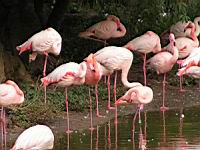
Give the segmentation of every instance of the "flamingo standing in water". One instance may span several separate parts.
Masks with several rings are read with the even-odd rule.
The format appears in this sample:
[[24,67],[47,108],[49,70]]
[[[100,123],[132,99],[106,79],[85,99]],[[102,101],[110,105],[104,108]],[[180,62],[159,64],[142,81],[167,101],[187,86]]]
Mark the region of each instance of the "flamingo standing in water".
[[[132,64],[133,58],[133,54],[125,48],[121,47],[112,46],[108,46],[101,49],[94,54],[94,56],[96,60],[100,65],[100,69],[101,75],[105,75],[108,76],[108,83],[107,81],[108,87],[108,109],[111,109],[110,102],[110,75],[115,71],[120,70],[122,71],[121,76],[121,80],[124,86],[128,88],[131,88],[141,84],[137,82],[134,82],[130,83],[127,78],[129,70]],[[116,99],[116,75],[115,73],[114,96]]]
[[55,84],[58,86],[64,87],[65,88],[66,100],[67,121],[67,133],[68,133],[72,132],[69,130],[69,122],[68,105],[68,100],[67,89],[69,86],[76,85],[81,85],[85,83],[85,78],[87,69],[87,65],[91,67],[91,70],[93,70],[93,64],[87,64],[93,61],[89,61],[94,57],[88,57],[85,61],[79,64],[72,62],[67,63],[62,65],[58,67],[45,77],[41,79],[42,84],[45,86],[47,86],[51,84]]
[[136,51],[140,53],[144,54],[143,59],[143,64],[144,80],[144,85],[146,85],[146,54],[151,52],[156,53],[160,51],[161,51],[161,47],[160,40],[159,36],[155,33],[151,31],[147,31],[146,33],[130,41],[126,44],[127,45],[122,46],[132,51]]
[[170,50],[173,54],[173,55],[169,52],[161,52],[157,54],[148,60],[147,63],[150,63],[151,68],[154,68],[156,70],[157,74],[164,74],[163,85],[163,103],[161,108],[161,111],[164,111],[168,109],[169,108],[165,107],[165,91],[166,77],[166,73],[170,71],[172,71],[171,70],[176,62],[177,62],[178,56],[178,49],[174,46],[175,40],[174,34],[171,33],[169,37],[170,41]]
[[52,131],[48,126],[44,125],[36,125],[27,129],[20,134],[11,150],[46,150],[53,149],[54,145],[54,136]]
[[107,40],[111,38],[118,38],[123,37],[126,33],[126,29],[122,23],[121,23],[119,18],[113,15],[108,15],[110,16],[107,16],[106,20],[99,22],[93,25],[87,29],[85,30],[87,31],[81,32],[79,33],[79,37],[83,38],[90,39],[102,42],[106,45],[106,40]]
[[6,107],[12,105],[18,105],[23,103],[24,101],[24,94],[22,90],[20,89],[16,83],[10,80],[7,80],[5,83],[1,84],[0,85],[0,106],[2,106],[1,111],[1,115],[2,125],[1,129],[2,135],[2,145],[4,141],[5,142],[4,144],[6,148],[6,126],[5,115],[5,111],[3,107]]
[[[30,50],[32,50],[32,54],[29,57],[29,62],[33,61],[35,60],[38,53],[41,54],[45,55],[45,60],[43,70],[43,77],[47,76],[46,75],[46,69],[48,53],[51,53],[55,55],[59,55],[61,50],[61,47],[62,39],[60,35],[55,29],[51,28],[47,28],[46,30],[43,30],[38,33],[37,33],[31,37],[25,42],[21,45],[16,47],[16,48],[19,52],[19,55],[24,52]],[[46,87],[44,87],[45,95],[45,104],[46,102]]]
[[[150,103],[153,99],[153,92],[151,88],[147,86],[145,86],[139,85],[141,86],[137,86],[130,89],[126,92],[124,96],[120,97],[115,103],[116,106],[122,104],[136,104],[138,105],[138,109],[137,111],[139,111],[139,123],[141,123],[140,110],[144,109],[143,108],[143,105],[146,104]],[[137,113],[136,111],[134,118],[136,117]]]

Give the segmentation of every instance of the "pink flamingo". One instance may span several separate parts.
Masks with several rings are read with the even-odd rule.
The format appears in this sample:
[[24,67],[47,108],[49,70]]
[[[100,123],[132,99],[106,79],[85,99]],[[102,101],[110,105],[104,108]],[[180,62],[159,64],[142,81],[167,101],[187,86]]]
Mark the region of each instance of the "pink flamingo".
[[[131,83],[127,80],[127,76],[130,68],[132,64],[133,58],[133,54],[125,48],[121,47],[111,46],[107,46],[109,47],[105,47],[95,53],[94,56],[96,60],[100,65],[100,74],[108,76],[108,109],[111,109],[110,104],[110,75],[115,71],[120,70],[122,71],[121,76],[121,80],[124,86],[128,88],[131,88],[141,84],[137,82],[133,82]],[[115,73],[115,77],[114,94],[115,99],[116,97],[116,75]]]
[[122,47],[124,47],[132,51],[136,51],[140,53],[144,54],[143,57],[143,64],[144,80],[144,85],[146,85],[146,54],[151,52],[156,53],[160,51],[161,51],[161,47],[160,40],[159,36],[155,33],[151,31],[147,31],[146,33],[132,40],[125,45]]
[[36,125],[27,129],[20,134],[17,139],[14,145],[11,149],[12,150],[31,150],[36,149],[40,150],[49,149],[53,149],[54,143],[54,136],[52,131],[48,126],[42,125]]
[[171,70],[176,62],[178,58],[178,49],[174,46],[175,40],[175,38],[173,34],[171,33],[169,37],[170,41],[170,50],[173,54],[173,55],[169,52],[161,52],[157,54],[148,60],[147,62],[150,63],[151,68],[154,68],[156,70],[157,74],[164,74],[163,85],[163,104],[161,108],[159,109],[162,111],[164,111],[168,109],[169,108],[165,107],[165,91],[166,77],[166,73],[170,71],[172,71]]
[[[164,45],[166,45],[167,42],[168,44],[168,38],[170,33],[173,33],[175,37],[175,38],[184,37],[190,37],[191,29],[189,28],[185,30],[185,29],[191,21],[185,22],[180,21],[170,27],[168,30],[164,31],[161,35],[161,40]],[[195,26],[196,30],[195,31],[195,35],[198,36],[200,32],[200,28],[199,24],[200,20],[200,17],[196,17],[193,22]]]
[[0,85],[0,106],[2,106],[1,113],[2,126],[1,130],[2,134],[2,145],[3,143],[3,139],[5,139],[5,148],[6,146],[6,126],[5,115],[5,111],[3,107],[6,107],[12,105],[18,105],[23,103],[24,101],[24,94],[22,90],[20,89],[16,83],[10,80],[7,80],[5,83],[1,84]]
[[[189,28],[191,28],[190,38],[185,37],[181,37],[176,39],[175,44],[179,51],[179,59],[185,58],[185,57],[189,56],[192,51],[192,49],[193,49],[199,46],[199,41],[196,35],[195,34],[195,25],[193,23],[189,23],[187,27],[186,25],[186,29]],[[180,92],[181,92],[185,91],[182,89],[182,77],[180,77]],[[170,48],[170,44],[168,45],[167,46],[162,49],[164,50],[169,50]],[[179,68],[182,63],[182,60],[180,60],[176,62],[179,64]]]
[[[45,55],[45,60],[43,70],[43,77],[47,76],[46,75],[46,67],[47,63],[48,53],[51,53],[55,55],[59,55],[61,50],[61,47],[62,39],[60,35],[55,29],[51,28],[47,28],[46,30],[43,30],[38,33],[37,33],[31,37],[25,42],[21,45],[16,47],[16,48],[19,52],[19,55],[24,52],[28,50],[32,50],[32,54],[29,57],[29,62],[33,61],[35,60],[38,53],[41,54]],[[45,104],[46,102],[46,87],[44,87],[45,95]]]
[[[95,56],[94,58],[94,54],[90,54],[86,59],[88,63],[87,64],[87,69],[85,77],[85,84],[90,85],[95,85],[95,89],[96,103],[97,107],[96,109],[96,113],[97,117],[103,117],[103,116],[99,114],[98,101],[98,83],[100,80],[102,76],[101,65],[97,62]],[[92,118],[92,104],[90,104],[91,111],[90,115],[91,113],[91,120]],[[92,124],[92,119],[91,122],[91,129],[93,129]],[[90,90],[89,92],[90,100],[91,100]]]
[[144,109],[143,108],[143,105],[146,104],[150,103],[153,99],[153,92],[151,88],[150,87],[139,85],[141,86],[137,86],[130,89],[126,92],[124,96],[120,97],[115,103],[116,106],[121,104],[125,104],[129,103],[130,104],[137,104],[138,106],[138,108],[135,114],[135,118],[134,116],[135,119],[137,115],[137,111],[139,111],[139,123],[141,123],[140,110]]
[[87,29],[83,32],[80,32],[79,37],[86,38],[86,39],[90,39],[102,42],[106,45],[106,40],[110,39],[111,38],[116,38],[123,37],[126,33],[126,29],[122,23],[121,23],[119,18],[113,15],[109,15],[106,19],[106,20],[99,22],[93,25]]
[[[67,133],[69,133],[71,132],[69,128],[69,121],[68,104],[68,100],[67,89],[69,86],[76,85],[81,85],[85,83],[85,79],[87,68],[87,63],[91,61],[86,62],[91,58],[89,56],[85,61],[79,64],[72,62],[67,63],[62,65],[58,67],[45,77],[41,79],[42,83],[44,86],[48,86],[50,84],[55,84],[58,86],[64,87],[65,88],[66,100],[67,121]],[[92,66],[92,67],[94,66],[90,65],[88,66]]]

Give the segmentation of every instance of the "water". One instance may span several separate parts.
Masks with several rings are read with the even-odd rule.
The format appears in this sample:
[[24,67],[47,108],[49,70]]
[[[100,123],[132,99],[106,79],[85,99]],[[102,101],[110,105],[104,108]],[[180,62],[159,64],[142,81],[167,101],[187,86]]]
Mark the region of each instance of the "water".
[[105,124],[100,126],[94,127],[96,128],[92,133],[90,130],[86,130],[80,133],[79,132],[75,132],[69,135],[65,134],[55,134],[55,150],[132,150],[145,149],[166,150],[176,150],[195,149],[200,150],[200,108],[191,108],[189,109],[183,109],[171,111],[168,111],[164,113],[160,112],[142,112],[141,116],[142,118],[142,124],[139,124],[137,119],[135,125],[135,130],[133,133],[133,115],[119,117],[117,126],[114,124],[114,120],[111,120]]

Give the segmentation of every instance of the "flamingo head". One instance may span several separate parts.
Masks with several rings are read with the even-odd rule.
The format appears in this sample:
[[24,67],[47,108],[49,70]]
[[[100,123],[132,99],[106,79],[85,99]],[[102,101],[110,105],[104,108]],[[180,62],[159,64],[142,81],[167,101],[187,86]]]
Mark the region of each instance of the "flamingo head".
[[95,67],[94,67],[96,63],[97,63],[93,53],[91,53],[88,57],[83,60],[86,61],[90,69],[95,72]]
[[173,33],[170,33],[169,38],[170,42],[175,42],[175,37]]

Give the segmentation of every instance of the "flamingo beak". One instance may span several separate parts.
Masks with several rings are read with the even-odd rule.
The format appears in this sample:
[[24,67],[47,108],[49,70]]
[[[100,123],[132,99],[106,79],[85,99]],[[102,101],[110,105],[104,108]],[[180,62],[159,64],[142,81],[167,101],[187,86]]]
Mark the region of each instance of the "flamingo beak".
[[115,105],[127,104],[127,100],[126,102],[125,100],[121,98],[119,99],[115,102]]

